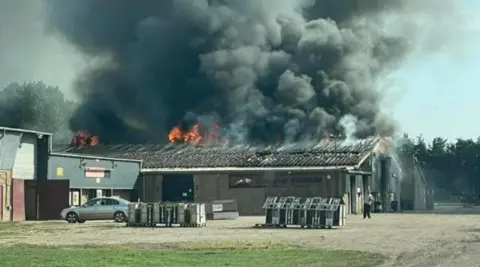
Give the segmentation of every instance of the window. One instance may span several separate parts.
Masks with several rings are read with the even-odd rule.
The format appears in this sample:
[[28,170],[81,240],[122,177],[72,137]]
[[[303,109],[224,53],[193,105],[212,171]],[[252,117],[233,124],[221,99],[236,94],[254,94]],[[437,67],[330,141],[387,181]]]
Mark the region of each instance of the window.
[[119,205],[120,205],[119,201],[112,199],[103,199],[102,205],[112,206]]
[[86,207],[90,207],[94,206],[99,205],[101,204],[101,200],[97,199],[93,199],[88,201],[83,205]]

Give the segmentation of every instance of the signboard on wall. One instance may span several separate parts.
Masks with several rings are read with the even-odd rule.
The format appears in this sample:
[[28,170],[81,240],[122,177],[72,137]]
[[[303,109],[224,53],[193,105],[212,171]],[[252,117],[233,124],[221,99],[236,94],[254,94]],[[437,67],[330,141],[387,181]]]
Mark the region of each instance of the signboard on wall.
[[296,177],[291,177],[291,181],[292,185],[302,185],[317,184],[322,183],[324,179],[323,177],[315,176],[302,176],[298,176]]
[[56,170],[56,174],[59,178],[60,177],[64,176],[64,169],[60,167],[59,166]]
[[105,168],[95,167],[89,167],[85,168],[85,177],[88,178],[103,178],[105,177],[105,173],[106,169]]

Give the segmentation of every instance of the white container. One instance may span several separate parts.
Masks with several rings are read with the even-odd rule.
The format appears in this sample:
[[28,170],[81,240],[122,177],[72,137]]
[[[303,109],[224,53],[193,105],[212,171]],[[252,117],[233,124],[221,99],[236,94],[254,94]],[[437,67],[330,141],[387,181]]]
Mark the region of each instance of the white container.
[[128,223],[135,223],[136,217],[136,204],[134,203],[129,203],[128,206]]
[[205,204],[204,204],[194,203],[196,204],[192,204],[188,205],[189,212],[190,214],[190,223],[193,224],[202,225],[206,224],[206,219]]
[[177,223],[180,224],[184,224],[186,220],[185,219],[185,210],[188,208],[189,204],[181,203],[179,203],[177,209]]
[[340,205],[339,208],[339,226],[345,226],[346,224],[346,210],[345,205]]
[[141,205],[140,203],[140,208],[141,212],[140,219],[141,220],[140,223],[148,223],[148,205],[144,203],[142,203]]
[[326,211],[325,214],[326,212],[325,217],[326,215],[325,222],[325,226],[330,227],[334,226],[333,225],[333,218],[334,216],[333,211]]
[[275,208],[272,212],[272,224],[275,225],[276,225],[280,224],[280,210],[276,209]]
[[161,214],[160,203],[154,203],[153,206],[153,214],[152,223],[157,224],[161,223]]

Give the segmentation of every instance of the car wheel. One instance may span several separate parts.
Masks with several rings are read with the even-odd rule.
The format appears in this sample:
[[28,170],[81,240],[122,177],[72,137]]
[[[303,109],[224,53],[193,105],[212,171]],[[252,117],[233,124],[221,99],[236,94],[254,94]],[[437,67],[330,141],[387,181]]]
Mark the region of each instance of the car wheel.
[[66,221],[69,223],[75,223],[79,222],[79,219],[77,214],[73,212],[71,212],[66,215]]
[[115,222],[122,223],[122,222],[126,222],[126,215],[122,212],[117,212],[114,214],[114,218]]
[[87,221],[85,220],[78,220],[77,222],[81,224],[85,223]]

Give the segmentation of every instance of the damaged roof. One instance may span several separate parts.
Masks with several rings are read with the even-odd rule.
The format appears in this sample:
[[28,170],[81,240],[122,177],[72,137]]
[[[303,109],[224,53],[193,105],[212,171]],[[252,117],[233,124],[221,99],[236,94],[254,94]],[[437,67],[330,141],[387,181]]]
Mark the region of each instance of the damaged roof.
[[171,170],[188,169],[239,168],[237,169],[254,168],[308,168],[331,167],[358,167],[368,156],[379,142],[381,138],[371,138],[352,141],[338,140],[329,141],[325,140],[315,144],[309,143],[299,143],[281,146],[262,147],[244,146],[222,146],[208,147],[172,144],[166,146],[160,145],[100,145],[93,147],[70,148],[61,152],[68,153],[94,155],[115,158],[123,158],[143,160],[143,169]]

